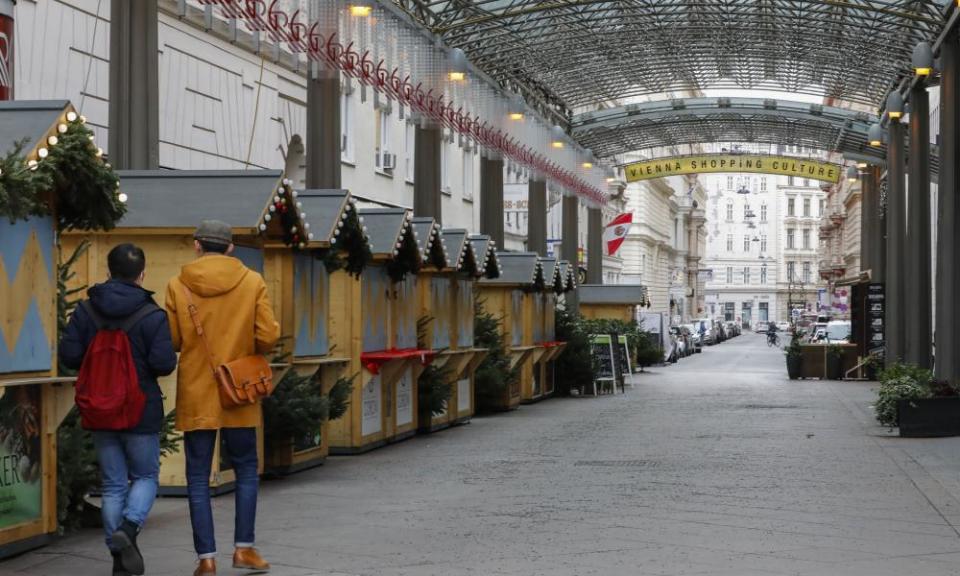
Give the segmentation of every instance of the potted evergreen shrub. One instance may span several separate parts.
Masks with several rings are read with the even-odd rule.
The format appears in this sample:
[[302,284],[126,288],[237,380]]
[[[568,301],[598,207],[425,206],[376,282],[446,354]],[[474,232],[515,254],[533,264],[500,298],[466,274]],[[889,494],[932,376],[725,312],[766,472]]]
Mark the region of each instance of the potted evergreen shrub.
[[843,350],[841,346],[837,344],[831,344],[827,346],[826,355],[826,379],[837,380],[842,379],[842,366]]
[[800,379],[802,364],[802,352],[800,344],[801,337],[799,332],[795,330],[792,332],[790,344],[787,346],[785,351],[788,376],[791,380]]
[[948,383],[934,380],[931,371],[908,364],[894,364],[880,373],[880,387],[877,401],[874,406],[877,419],[881,424],[892,427],[899,427],[899,435],[903,437],[939,437],[960,435],[960,398],[955,390]]

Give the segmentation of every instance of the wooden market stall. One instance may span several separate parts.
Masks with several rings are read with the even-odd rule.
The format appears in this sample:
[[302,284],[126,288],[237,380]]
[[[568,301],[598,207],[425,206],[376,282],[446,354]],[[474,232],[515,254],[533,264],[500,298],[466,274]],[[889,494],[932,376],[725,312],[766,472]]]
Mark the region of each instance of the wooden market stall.
[[417,274],[422,266],[425,255],[419,247],[410,221],[413,217],[408,210],[397,208],[376,208],[359,210],[372,253],[372,261],[363,271],[352,295],[337,303],[355,331],[350,343],[351,374],[358,374],[348,410],[343,418],[330,424],[331,453],[357,454],[416,434],[418,423],[416,382],[425,365],[432,361],[433,350],[419,349],[417,339]]
[[[127,213],[114,230],[101,233],[66,233],[63,238],[64,247],[71,252],[85,242],[88,246],[76,263],[73,284],[77,287],[90,286],[107,278],[106,257],[111,247],[124,242],[134,243],[145,251],[147,259],[144,287],[156,293],[158,304],[162,305],[168,281],[179,274],[181,267],[195,259],[193,232],[202,219],[219,219],[232,225],[235,245],[233,255],[264,276],[283,337],[277,356],[285,365],[291,357],[309,356],[326,345],[325,323],[315,319],[323,316],[322,298],[311,298],[312,291],[323,292],[314,272],[322,269],[308,251],[309,225],[301,219],[295,193],[278,170],[216,171],[155,171],[119,171],[120,185],[129,198]],[[164,458],[161,463],[160,483],[163,494],[186,494],[185,457],[181,450]],[[258,450],[261,473],[267,461],[273,466],[299,464],[286,440],[272,450],[265,450],[263,421],[258,427]],[[230,461],[218,442],[210,482],[217,493],[233,489],[234,476]],[[176,377],[175,373],[159,380],[168,412],[174,410],[176,401]],[[320,423],[316,442],[307,459],[323,459],[327,449]],[[284,372],[279,365],[275,367],[275,381],[279,382]],[[304,317],[312,320],[311,330],[305,329]],[[341,193],[339,200],[345,203],[345,194]]]
[[478,283],[480,300],[484,310],[501,320],[500,328],[511,359],[511,366],[519,369],[519,377],[513,385],[508,387],[494,405],[494,409],[507,410],[516,408],[520,402],[534,399],[532,394],[534,384],[533,365],[534,355],[544,348],[534,343],[534,301],[539,298],[539,292],[543,290],[544,282],[539,255],[531,252],[498,252],[497,257],[501,267],[500,277],[493,279],[483,279]]
[[540,263],[543,270],[544,286],[542,291],[529,295],[533,301],[534,342],[539,348],[534,354],[532,390],[530,396],[532,400],[548,398],[555,393],[554,362],[566,347],[566,343],[557,341],[555,325],[558,297],[566,292],[569,278],[563,273],[567,272],[555,258],[541,258]]
[[0,194],[0,559],[44,544],[58,529],[58,429],[73,406],[73,378],[59,376],[57,357],[59,292],[58,287],[60,249],[57,243],[58,232],[66,228],[86,229],[111,227],[123,212],[122,198],[116,184],[116,176],[103,161],[84,120],[68,101],[0,101],[0,189],[7,194]]
[[630,322],[637,319],[637,307],[644,305],[648,302],[646,286],[635,284],[581,284],[578,290],[580,313],[585,319],[598,319],[621,320],[625,322]]

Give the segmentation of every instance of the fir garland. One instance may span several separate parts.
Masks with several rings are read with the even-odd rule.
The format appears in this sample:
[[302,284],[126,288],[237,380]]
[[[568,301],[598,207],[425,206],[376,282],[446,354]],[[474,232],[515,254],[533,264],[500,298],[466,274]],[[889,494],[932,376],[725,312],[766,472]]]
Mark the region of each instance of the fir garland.
[[432,266],[437,270],[443,270],[448,264],[447,259],[447,255],[444,250],[442,241],[442,237],[438,231],[434,236],[431,243],[426,263]]
[[345,213],[347,217],[343,221],[338,234],[333,237],[330,248],[314,250],[315,256],[323,262],[328,272],[332,273],[342,269],[355,278],[359,279],[364,269],[373,259],[372,253],[356,209],[350,205]]
[[399,282],[403,281],[407,274],[415,274],[421,269],[422,261],[420,252],[416,241],[408,228],[402,235],[401,246],[393,257],[386,264],[387,272],[393,282]]
[[27,140],[20,141],[0,161],[0,216],[5,217],[12,222],[30,217],[50,214],[53,208],[47,199],[54,198],[59,229],[110,230],[122,217],[127,208],[121,200],[117,175],[100,157],[100,152],[92,142],[93,135],[80,118],[74,121],[64,123],[65,131],[56,136],[57,142],[46,148],[47,156],[37,161],[29,161],[22,155]]

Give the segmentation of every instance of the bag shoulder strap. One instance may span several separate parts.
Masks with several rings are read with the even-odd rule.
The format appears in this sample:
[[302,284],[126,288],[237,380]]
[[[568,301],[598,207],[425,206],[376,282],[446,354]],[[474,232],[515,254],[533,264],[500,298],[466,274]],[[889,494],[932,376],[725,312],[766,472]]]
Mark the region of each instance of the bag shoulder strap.
[[137,325],[137,323],[149,315],[159,310],[159,307],[153,302],[148,302],[125,319],[121,324],[119,329],[125,332],[128,332]]
[[97,332],[102,330],[107,323],[105,318],[98,312],[89,300],[83,300],[78,305],[78,307],[83,309],[93,322]]
[[199,311],[193,301],[192,293],[186,285],[181,282],[181,286],[187,302],[187,309],[196,332],[204,346],[213,375],[216,380],[217,370],[217,366],[211,351],[202,325],[199,318]]

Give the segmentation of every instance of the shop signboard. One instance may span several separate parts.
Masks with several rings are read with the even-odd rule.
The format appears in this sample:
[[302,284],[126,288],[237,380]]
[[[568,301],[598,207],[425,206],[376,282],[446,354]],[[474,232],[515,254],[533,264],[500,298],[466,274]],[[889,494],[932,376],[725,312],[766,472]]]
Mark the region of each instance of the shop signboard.
[[40,385],[0,388],[0,530],[17,525],[37,521],[42,515],[42,462]]
[[867,286],[866,305],[866,320],[868,324],[867,332],[869,340],[867,344],[867,350],[868,354],[876,354],[883,355],[885,351],[885,292],[883,283],[872,283]]

